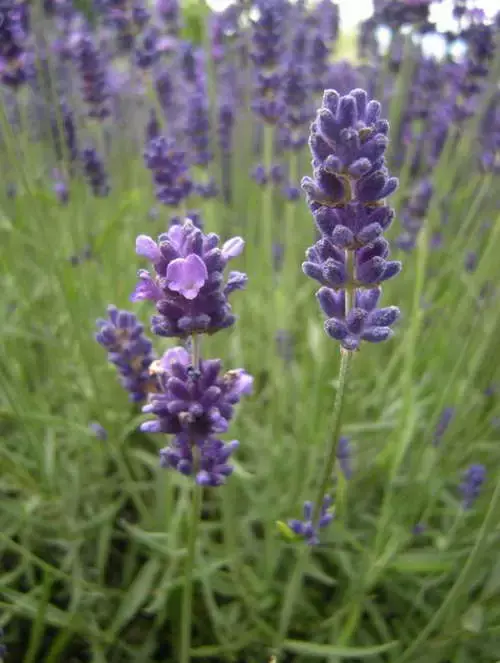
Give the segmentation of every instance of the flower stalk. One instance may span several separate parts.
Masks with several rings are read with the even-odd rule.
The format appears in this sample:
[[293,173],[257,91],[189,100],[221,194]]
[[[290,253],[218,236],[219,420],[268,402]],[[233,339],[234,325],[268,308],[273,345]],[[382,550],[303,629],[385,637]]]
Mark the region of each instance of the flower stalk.
[[[340,434],[349,367],[353,353],[342,349],[339,371],[338,386],[335,400],[331,430],[332,434],[325,455],[324,469],[314,504],[312,521],[316,525],[318,524],[322,507],[332,476],[336,461],[338,441]],[[279,623],[278,637],[275,646],[278,654],[286,636],[300,592],[307,563],[312,547],[304,544],[301,549],[284,596]]]
[[[196,558],[196,547],[197,539],[201,517],[201,510],[203,499],[203,486],[196,483],[193,486],[193,493],[191,499],[191,507],[190,516],[188,520],[188,535],[185,570],[185,578],[183,590],[181,613],[180,663],[189,663],[190,659],[190,655],[192,624],[192,606],[194,573]],[[193,448],[193,455],[195,470],[197,472],[200,464],[199,452],[196,448]]]

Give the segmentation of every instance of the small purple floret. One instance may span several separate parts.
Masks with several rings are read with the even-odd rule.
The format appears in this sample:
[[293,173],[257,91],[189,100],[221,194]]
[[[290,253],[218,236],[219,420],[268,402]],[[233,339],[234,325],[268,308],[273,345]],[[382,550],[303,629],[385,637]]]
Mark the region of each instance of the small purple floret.
[[313,523],[313,503],[308,501],[304,503],[303,510],[304,520],[292,519],[288,521],[288,525],[293,532],[298,536],[304,538],[307,543],[312,546],[320,543],[319,534],[319,530],[327,526],[334,519],[334,514],[329,509],[332,504],[332,498],[326,494],[321,508],[317,524]]

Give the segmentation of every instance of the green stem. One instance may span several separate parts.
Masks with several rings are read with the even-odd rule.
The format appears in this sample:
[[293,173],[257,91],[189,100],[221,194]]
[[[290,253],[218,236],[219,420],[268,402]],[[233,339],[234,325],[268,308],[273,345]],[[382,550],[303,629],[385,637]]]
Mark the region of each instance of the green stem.
[[183,589],[182,605],[181,610],[181,642],[179,663],[189,663],[190,658],[192,615],[193,576],[195,557],[197,533],[199,528],[203,489],[200,485],[196,484],[194,488],[194,493],[192,497],[191,510],[189,521],[189,530],[187,548],[187,554],[185,568],[185,581]]
[[[180,663],[190,663],[190,654],[192,619],[193,572],[195,563],[196,543],[200,520],[203,492],[203,486],[195,484],[191,502],[191,511],[188,523],[189,529],[188,533],[187,552],[185,568],[185,581],[183,591],[181,613],[181,630]],[[191,358],[193,367],[198,367],[200,362],[201,340],[199,335],[193,334],[191,338],[192,345],[191,350]],[[193,473],[196,478],[200,463],[199,449],[194,443],[192,447],[193,463]]]
[[191,338],[192,345],[191,350],[191,358],[193,368],[198,368],[200,362],[201,346],[201,338],[199,334],[193,334]]
[[405,340],[405,354],[402,378],[403,406],[401,424],[401,434],[395,448],[390,448],[392,455],[389,478],[383,500],[380,518],[378,522],[375,540],[375,555],[378,557],[386,539],[391,513],[391,506],[396,480],[407,451],[413,438],[416,424],[416,417],[414,403],[414,364],[417,353],[417,345],[422,317],[421,310],[421,300],[424,289],[428,250],[428,233],[425,224],[420,233],[417,248],[417,265],[414,280],[414,285],[411,321]]
[[[288,292],[295,292],[296,283],[296,279],[300,269],[300,260],[298,260],[296,255],[297,249],[297,233],[296,222],[297,201],[287,201],[285,209],[285,223],[284,254],[285,258],[284,271]],[[289,181],[292,186],[296,186],[299,180],[298,173],[299,154],[294,150],[290,155],[289,162]],[[286,305],[286,311],[291,311],[290,307]]]
[[328,492],[328,488],[335,466],[337,455],[337,450],[338,440],[341,428],[343,407],[345,399],[345,390],[350,362],[352,355],[350,351],[341,350],[341,358],[339,372],[339,380],[334,409],[333,419],[332,434],[326,453],[325,458],[323,475],[314,505],[313,514],[313,522],[319,519],[319,517],[325,496]]
[[463,508],[459,508],[456,513],[452,524],[447,534],[441,538],[437,542],[437,546],[440,551],[445,551],[450,549],[454,542],[457,533],[464,520],[465,513]]
[[264,230],[264,234],[263,238],[264,242],[263,250],[265,253],[265,262],[268,272],[266,275],[269,280],[271,290],[274,291],[272,275],[273,271],[273,203],[273,184],[270,176],[273,163],[274,137],[274,126],[265,123],[264,128],[263,163],[268,181],[263,187],[262,200],[262,221]]
[[[406,341],[405,366],[403,376],[404,404],[403,408],[401,430],[403,431],[393,457],[387,489],[384,496],[380,517],[375,538],[375,559],[383,558],[382,550],[389,527],[391,511],[390,507],[396,479],[407,450],[413,437],[416,422],[413,404],[413,369],[421,318],[420,305],[424,284],[428,242],[428,236],[424,225],[419,239],[418,250],[417,268],[413,298],[411,324]],[[362,601],[357,600],[353,602],[350,614],[346,624],[337,641],[339,645],[344,646],[348,644],[357,627],[362,614]],[[376,580],[368,580],[366,574],[362,582],[371,587]]]
[[[322,478],[313,509],[313,521],[317,521],[319,516],[325,495],[328,491],[328,487],[335,464],[338,439],[341,427],[343,407],[349,366],[352,353],[342,350],[339,373],[339,379],[333,414],[332,429],[332,434],[327,449]],[[304,573],[310,550],[310,546],[304,545],[299,555],[284,597],[279,624],[278,640],[276,644],[277,652],[281,648],[286,636],[300,590]]]

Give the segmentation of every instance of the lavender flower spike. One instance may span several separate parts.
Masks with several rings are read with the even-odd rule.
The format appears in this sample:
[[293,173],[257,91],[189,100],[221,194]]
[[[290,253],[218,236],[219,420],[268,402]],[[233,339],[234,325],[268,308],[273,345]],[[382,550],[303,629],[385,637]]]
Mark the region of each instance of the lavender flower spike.
[[108,351],[108,360],[115,365],[121,377],[122,386],[128,391],[133,402],[141,402],[145,400],[148,394],[156,389],[156,378],[149,373],[149,367],[155,358],[150,341],[143,334],[144,329],[133,313],[118,310],[115,306],[108,306],[108,319],[99,319],[97,323],[98,331],[95,336],[96,341]]
[[339,463],[340,468],[346,480],[351,479],[353,471],[352,468],[352,458],[351,460],[352,453],[350,441],[348,437],[343,436],[339,438],[336,455]]
[[34,73],[33,58],[25,48],[29,23],[29,4],[5,0],[0,5],[0,82],[11,88],[16,89],[26,82],[29,77]]
[[2,659],[7,653],[7,648],[3,642],[4,638],[4,632],[3,628],[0,627],[0,659]]
[[446,407],[442,412],[434,433],[433,445],[437,447],[440,443],[442,438],[446,432],[455,414],[455,407]]
[[486,471],[484,465],[480,464],[473,464],[464,472],[462,482],[459,488],[462,499],[462,508],[465,510],[469,510],[479,495],[482,486],[486,477]]
[[190,195],[193,187],[188,168],[185,161],[185,155],[183,151],[177,149],[174,141],[168,139],[160,135],[152,138],[147,144],[144,154],[144,160],[147,167],[153,174],[153,178],[156,189],[156,198],[165,205],[176,207]]
[[109,99],[110,93],[106,69],[97,46],[93,38],[90,34],[80,34],[75,36],[74,43],[75,50],[74,54],[82,81],[82,93],[84,100],[89,106],[89,116],[99,120],[103,120],[110,115]]
[[288,525],[295,534],[305,539],[310,546],[319,544],[319,530],[327,526],[334,519],[334,514],[329,509],[332,503],[332,499],[328,494],[324,499],[321,509],[317,526],[313,524],[313,506],[312,502],[305,502],[303,509],[304,520],[293,519],[288,521]]
[[274,124],[281,118],[283,107],[279,93],[283,80],[283,74],[281,70],[282,60],[285,44],[285,29],[286,3],[282,0],[260,0],[255,4],[258,11],[258,17],[253,21],[251,57],[256,68],[256,84],[252,108],[264,121],[270,124]]
[[251,394],[253,378],[241,369],[233,370],[221,375],[221,362],[217,360],[201,360],[198,368],[192,365],[189,353],[183,347],[176,347],[167,351],[161,359],[153,363],[150,370],[158,379],[159,391],[151,396],[148,404],[143,407],[143,412],[156,415],[156,419],[143,423],[140,429],[145,432],[170,434],[174,436],[172,442],[160,452],[162,467],[174,469],[185,475],[193,476],[199,485],[216,486],[223,484],[234,469],[227,461],[239,444],[234,440],[226,444],[218,438],[219,434],[227,431],[235,406],[243,395]]
[[320,305],[327,317],[324,330],[348,351],[358,350],[362,341],[379,342],[392,336],[391,327],[400,315],[397,307],[378,309],[377,304],[381,294],[380,284],[398,274],[401,269],[401,263],[389,260],[389,243],[382,235],[392,222],[394,213],[384,200],[397,189],[398,180],[390,175],[385,162],[385,153],[388,143],[389,124],[382,118],[379,101],[369,100],[365,90],[357,89],[342,97],[334,90],[325,91],[322,105],[311,128],[309,143],[312,155],[313,177],[303,177],[302,185],[321,237],[306,253],[303,272],[324,286],[317,293]]
[[81,155],[84,171],[92,189],[93,193],[96,197],[105,197],[109,194],[110,188],[105,167],[97,151],[93,147],[87,146],[83,150]]
[[229,261],[242,253],[244,240],[238,237],[227,241],[219,248],[219,237],[213,233],[206,235],[188,219],[182,224],[174,223],[167,232],[160,235],[157,242],[145,235],[140,235],[136,242],[136,252],[153,263],[155,273],[151,274],[145,270],[139,270],[139,282],[131,296],[132,301],[146,300],[155,301],[158,314],[152,317],[152,332],[161,336],[183,338],[195,333],[213,333],[230,326],[236,321],[227,298],[232,291],[245,288],[247,276],[239,272],[230,272],[224,281],[224,271]]

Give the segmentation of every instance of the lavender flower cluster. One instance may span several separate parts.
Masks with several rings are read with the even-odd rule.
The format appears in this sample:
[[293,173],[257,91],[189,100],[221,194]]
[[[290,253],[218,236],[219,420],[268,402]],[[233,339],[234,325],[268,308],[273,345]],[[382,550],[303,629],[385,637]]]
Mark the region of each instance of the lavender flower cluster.
[[[161,135],[152,135],[144,152],[144,160],[146,165],[152,172],[158,200],[165,205],[176,207],[186,200],[191,192],[193,187],[184,151],[178,149],[174,140],[170,140]],[[155,133],[150,129],[149,134]]]
[[395,307],[377,308],[381,293],[380,284],[397,275],[401,269],[401,262],[389,260],[389,245],[383,234],[393,221],[394,211],[384,202],[398,187],[397,179],[389,175],[384,156],[388,143],[389,124],[381,116],[380,102],[368,99],[367,92],[356,88],[347,95],[341,96],[334,90],[325,91],[323,103],[311,128],[309,143],[312,155],[313,177],[303,177],[302,184],[317,228],[322,236],[307,252],[303,268],[305,274],[323,285],[316,295],[326,317],[325,331],[348,351],[358,350],[362,341],[379,342],[388,339],[392,334],[391,326],[399,318],[399,309]]
[[133,402],[143,402],[152,390],[156,389],[156,378],[150,374],[149,369],[151,364],[155,358],[152,347],[152,343],[144,335],[144,329],[133,313],[119,310],[114,306],[108,306],[108,319],[101,319],[97,321],[98,331],[95,337],[98,343],[108,351],[108,361],[115,365],[121,377],[122,386],[128,391]]
[[0,6],[0,79],[2,83],[15,89],[27,81],[28,77],[32,74],[33,60],[29,51],[24,48],[28,34],[29,22],[29,6],[24,2],[19,3],[12,0],[3,0]]
[[462,500],[462,507],[465,511],[471,509],[474,503],[479,496],[483,484],[486,478],[486,470],[483,464],[473,464],[464,472],[459,490]]
[[188,352],[181,346],[167,351],[162,358],[154,363],[152,371],[157,377],[160,387],[159,392],[152,395],[148,404],[143,408],[143,412],[156,415],[157,419],[143,423],[140,429],[145,432],[174,435],[171,444],[160,452],[162,467],[174,469],[185,475],[194,475],[198,484],[214,486],[221,485],[234,469],[227,461],[230,456],[238,447],[238,442],[234,440],[226,444],[218,438],[218,434],[226,432],[234,412],[234,405],[238,403],[242,396],[251,393],[252,379],[242,368],[221,375],[221,362],[217,360],[201,360],[198,367],[194,366]]
[[243,249],[244,242],[239,236],[227,241],[219,248],[219,237],[213,233],[206,235],[189,220],[182,225],[172,225],[168,232],[160,235],[157,242],[145,235],[138,236],[136,247],[137,253],[153,262],[155,273],[154,277],[146,270],[139,271],[139,282],[131,297],[132,301],[149,300],[156,303],[157,314],[152,319],[152,331],[159,336],[183,338],[192,334],[213,333],[231,326],[236,321],[227,298],[233,291],[243,289],[247,281],[246,275],[232,270],[225,281],[223,273],[228,262],[239,255]]
[[304,539],[309,545],[313,546],[319,544],[319,529],[325,528],[333,520],[334,515],[330,508],[332,504],[332,500],[330,496],[325,496],[317,522],[313,520],[313,504],[309,501],[305,502],[303,508],[303,520],[294,519],[288,520],[288,525],[293,532],[298,536]]
[[226,432],[234,413],[234,407],[244,395],[251,393],[253,378],[241,368],[222,374],[220,360],[201,360],[197,351],[200,335],[206,333],[212,334],[233,325],[235,319],[227,298],[231,291],[245,287],[247,275],[231,271],[225,283],[224,271],[228,261],[239,255],[245,243],[239,236],[227,241],[219,248],[219,237],[213,233],[206,235],[193,221],[174,218],[168,232],[160,236],[157,243],[147,235],[140,235],[136,242],[136,252],[153,263],[155,276],[144,270],[139,271],[139,282],[131,297],[132,301],[149,300],[155,302],[158,314],[152,316],[151,327],[155,335],[191,339],[192,355],[183,347],[170,348],[160,359],[154,360],[151,342],[144,338],[143,329],[133,314],[118,311],[114,306],[109,308],[109,321],[98,321],[99,331],[95,339],[108,350],[108,359],[118,367],[125,388],[129,390],[134,401],[147,401],[142,411],[157,418],[141,425],[142,432],[172,435],[173,439],[160,453],[161,465],[193,477],[199,485],[214,486],[222,485],[233,470],[228,459],[238,446],[238,441],[224,443],[218,436]]
[[105,67],[94,40],[91,34],[85,33],[75,35],[74,44],[74,56],[78,67],[82,82],[82,94],[84,101],[88,104],[90,117],[100,120],[104,119],[110,115],[109,98],[109,89]]
[[279,93],[282,82],[281,57],[285,46],[284,42],[285,34],[284,25],[287,9],[287,3],[282,0],[258,0],[256,7],[259,17],[254,21],[252,38],[253,46],[251,56],[256,68],[256,74],[255,97],[253,103],[253,109],[261,116],[264,121],[272,124],[277,122],[281,115],[283,108]]

